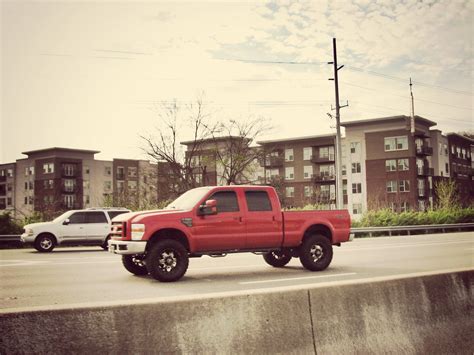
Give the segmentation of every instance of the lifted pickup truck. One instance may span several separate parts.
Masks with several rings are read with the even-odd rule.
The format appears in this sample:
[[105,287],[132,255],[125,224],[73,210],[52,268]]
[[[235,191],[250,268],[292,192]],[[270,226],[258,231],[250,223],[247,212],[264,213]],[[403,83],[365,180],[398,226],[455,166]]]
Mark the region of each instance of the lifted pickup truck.
[[128,213],[113,218],[109,252],[122,255],[123,266],[134,275],[149,275],[162,282],[176,281],[181,278],[187,270],[190,257],[213,256],[224,256],[228,253],[247,252],[260,253],[267,263],[275,267],[283,267],[294,257],[299,257],[302,264],[307,270],[318,271],[326,269],[331,262],[333,255],[332,246],[352,240],[350,232],[350,217],[347,210],[283,212],[276,192],[273,187],[259,186],[224,186],[220,187],[201,187],[187,191],[163,210]]

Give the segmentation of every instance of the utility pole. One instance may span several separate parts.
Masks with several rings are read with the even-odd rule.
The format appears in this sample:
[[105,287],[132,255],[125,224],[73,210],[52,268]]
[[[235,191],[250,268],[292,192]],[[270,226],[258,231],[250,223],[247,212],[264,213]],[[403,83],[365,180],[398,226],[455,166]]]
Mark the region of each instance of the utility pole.
[[414,136],[415,132],[415,126],[414,107],[414,99],[412,89],[412,81],[410,77],[410,86],[411,104],[411,111],[410,128],[412,136]]
[[343,68],[344,64],[338,67],[337,61],[336,38],[333,38],[333,62],[328,62],[328,64],[333,64],[334,70],[334,78],[330,78],[329,80],[334,80],[335,84],[336,118],[336,205],[337,209],[342,209],[343,205],[342,173],[342,153],[340,121],[340,108],[348,106],[348,102],[345,106],[340,106],[339,101],[338,75],[338,71]]

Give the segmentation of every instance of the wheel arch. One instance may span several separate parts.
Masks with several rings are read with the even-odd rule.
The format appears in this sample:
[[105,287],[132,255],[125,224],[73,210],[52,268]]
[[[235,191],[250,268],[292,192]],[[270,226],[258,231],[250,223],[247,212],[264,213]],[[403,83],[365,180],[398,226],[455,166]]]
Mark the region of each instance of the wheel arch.
[[328,226],[324,224],[318,223],[320,224],[314,224],[308,227],[305,231],[303,235],[302,241],[314,234],[320,234],[328,238],[331,243],[333,242],[333,233],[332,229]]
[[157,241],[167,239],[175,240],[181,243],[189,253],[191,250],[188,238],[186,234],[181,230],[174,228],[164,228],[154,232],[148,240],[146,247],[147,252]]
[[51,236],[54,240],[55,245],[59,244],[58,243],[58,239],[55,235],[54,233],[50,232],[42,232],[38,234],[35,239],[35,243],[41,236],[49,235],[47,236]]

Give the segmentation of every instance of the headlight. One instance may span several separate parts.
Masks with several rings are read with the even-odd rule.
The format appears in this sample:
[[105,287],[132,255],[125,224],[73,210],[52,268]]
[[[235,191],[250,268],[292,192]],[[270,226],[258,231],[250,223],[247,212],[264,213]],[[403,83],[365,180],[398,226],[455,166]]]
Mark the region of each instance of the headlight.
[[132,224],[131,227],[131,236],[132,240],[141,240],[145,232],[145,225],[143,224]]
[[34,234],[33,229],[29,228],[25,229],[25,233],[29,236],[32,236]]

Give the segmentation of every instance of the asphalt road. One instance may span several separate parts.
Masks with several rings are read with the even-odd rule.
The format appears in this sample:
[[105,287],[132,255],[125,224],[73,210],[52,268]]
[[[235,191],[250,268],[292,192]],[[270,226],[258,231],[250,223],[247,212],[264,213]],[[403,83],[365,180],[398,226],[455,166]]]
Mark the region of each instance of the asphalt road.
[[421,272],[442,272],[453,269],[474,269],[474,232],[444,234],[357,239],[340,247],[335,247],[333,261],[329,268],[322,272],[309,272],[302,267],[298,259],[293,258],[286,268],[274,268],[266,264],[261,256],[250,254],[235,254],[222,258],[203,257],[191,260],[189,268],[183,279],[174,283],[161,283],[149,277],[139,277],[126,272],[121,263],[121,257],[104,251],[98,247],[57,248],[50,254],[39,253],[32,249],[12,249],[0,251],[0,310],[41,306],[84,304],[92,305],[112,301],[125,301],[155,298],[165,298],[194,295],[202,295],[239,290],[264,289],[286,286],[313,285],[320,282],[371,279],[382,276],[391,276],[413,274]]

